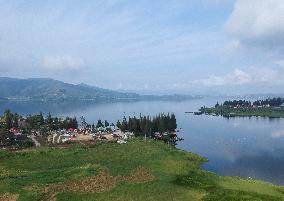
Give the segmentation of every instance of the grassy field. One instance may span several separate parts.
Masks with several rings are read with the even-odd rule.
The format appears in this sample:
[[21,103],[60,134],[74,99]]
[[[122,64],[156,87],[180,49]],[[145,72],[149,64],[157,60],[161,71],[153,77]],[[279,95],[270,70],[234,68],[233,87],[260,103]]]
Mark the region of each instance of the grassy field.
[[200,112],[204,114],[213,114],[220,115],[226,117],[254,117],[252,116],[260,117],[279,118],[283,118],[284,116],[284,109],[282,108],[275,108],[271,107],[265,108],[232,108],[220,106],[221,107],[211,107],[213,108],[204,107],[200,109]]
[[200,169],[200,165],[207,160],[197,155],[179,150],[159,142],[134,139],[126,144],[120,145],[116,143],[105,143],[87,146],[81,145],[72,145],[67,148],[43,148],[20,151],[16,152],[0,151],[0,201],[8,200],[29,201],[43,200],[58,201],[66,200],[71,201],[115,200],[124,201],[163,201],[167,200],[178,201],[196,201],[200,200],[209,201],[258,201],[262,200],[273,201],[284,200],[284,187],[280,187],[264,182],[234,177],[222,177]]

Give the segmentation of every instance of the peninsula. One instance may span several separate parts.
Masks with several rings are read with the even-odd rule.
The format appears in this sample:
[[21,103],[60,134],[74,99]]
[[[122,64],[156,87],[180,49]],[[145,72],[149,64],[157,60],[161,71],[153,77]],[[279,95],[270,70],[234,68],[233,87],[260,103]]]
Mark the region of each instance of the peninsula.
[[244,100],[240,100],[226,101],[225,102],[221,104],[217,103],[214,107],[208,107],[204,106],[199,109],[199,111],[200,112],[194,113],[198,115],[202,114],[218,116],[229,117],[260,117],[279,118],[283,118],[284,116],[284,99],[279,97],[280,98],[275,98],[262,100],[258,100],[253,102]]

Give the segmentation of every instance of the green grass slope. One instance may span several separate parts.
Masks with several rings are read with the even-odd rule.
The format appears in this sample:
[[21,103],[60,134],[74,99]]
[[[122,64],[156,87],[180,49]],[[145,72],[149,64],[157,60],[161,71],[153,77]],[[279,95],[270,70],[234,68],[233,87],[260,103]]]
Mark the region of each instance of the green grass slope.
[[37,200],[78,201],[108,200],[133,201],[164,201],[168,200],[177,201],[196,201],[200,200],[207,201],[258,201],[262,200],[273,201],[284,200],[284,188],[263,182],[234,177],[222,177],[200,169],[200,165],[207,160],[200,156],[173,148],[159,142],[134,139],[126,144],[120,145],[116,143],[105,143],[88,146],[74,145],[67,148],[43,148],[16,152],[0,151],[0,201],[4,200],[33,201]]

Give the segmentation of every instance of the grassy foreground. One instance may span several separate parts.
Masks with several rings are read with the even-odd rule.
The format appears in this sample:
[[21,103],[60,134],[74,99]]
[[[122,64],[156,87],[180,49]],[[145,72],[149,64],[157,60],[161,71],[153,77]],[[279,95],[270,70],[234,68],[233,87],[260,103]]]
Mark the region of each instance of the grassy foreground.
[[73,145],[67,148],[42,148],[16,152],[0,151],[0,201],[12,200],[25,201],[48,200],[89,201],[93,200],[148,201],[170,200],[177,201],[196,201],[200,200],[209,201],[258,201],[262,200],[273,201],[284,200],[284,187],[273,186],[272,184],[235,177],[222,177],[200,169],[200,165],[207,160],[199,156],[173,148],[165,144],[155,141],[146,141],[135,139],[126,144],[120,145],[116,143],[105,143],[87,146],[81,145]]

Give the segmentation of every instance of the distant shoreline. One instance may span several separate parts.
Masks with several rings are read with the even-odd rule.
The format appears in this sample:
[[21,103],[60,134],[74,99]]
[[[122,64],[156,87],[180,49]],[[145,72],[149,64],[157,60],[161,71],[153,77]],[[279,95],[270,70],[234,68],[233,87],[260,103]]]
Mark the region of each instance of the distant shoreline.
[[222,106],[218,107],[203,107],[198,110],[200,111],[196,113],[196,115],[200,115],[202,114],[216,116],[220,116],[228,118],[239,117],[258,117],[277,118],[284,118],[284,108],[269,107],[265,108],[233,108]]
[[82,101],[93,102],[91,101],[98,102],[116,102],[127,101],[125,102],[132,101],[182,101],[191,100],[202,99],[202,97],[193,97],[178,95],[158,96],[152,96],[145,95],[135,98],[111,98],[107,97],[89,98],[79,98],[75,97],[63,98],[45,98],[25,97],[0,97],[0,101],[19,102],[39,101],[40,102],[50,102],[55,101],[53,102],[60,101]]

